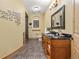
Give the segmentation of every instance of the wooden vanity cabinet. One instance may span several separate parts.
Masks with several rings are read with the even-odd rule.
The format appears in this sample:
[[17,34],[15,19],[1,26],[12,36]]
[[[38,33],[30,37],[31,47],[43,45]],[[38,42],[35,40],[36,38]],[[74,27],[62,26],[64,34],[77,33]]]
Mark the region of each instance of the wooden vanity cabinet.
[[70,58],[71,56],[71,46],[70,42],[71,44],[70,40],[50,40],[52,41],[51,44],[51,59],[72,59]]
[[42,45],[44,49],[45,53],[47,57],[47,59],[51,59],[51,41],[47,36],[43,36]]
[[71,40],[65,39],[67,40],[63,39],[56,39],[52,38],[52,39],[47,37],[47,36],[44,35],[42,41],[42,43],[45,53],[47,57],[47,59],[72,59],[70,58],[71,56]]

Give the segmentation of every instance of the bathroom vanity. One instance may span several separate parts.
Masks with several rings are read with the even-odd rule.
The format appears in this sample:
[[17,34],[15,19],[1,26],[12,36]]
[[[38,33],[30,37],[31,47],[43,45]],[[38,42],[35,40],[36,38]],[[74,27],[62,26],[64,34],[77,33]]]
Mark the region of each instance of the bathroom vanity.
[[[55,34],[51,34],[49,33],[47,34],[43,34],[42,37],[42,45],[44,49],[45,53],[47,57],[47,59],[71,59],[71,37],[69,35],[68,37],[63,35],[59,36],[60,35],[56,36]],[[54,37],[54,35],[55,35],[55,36]]]

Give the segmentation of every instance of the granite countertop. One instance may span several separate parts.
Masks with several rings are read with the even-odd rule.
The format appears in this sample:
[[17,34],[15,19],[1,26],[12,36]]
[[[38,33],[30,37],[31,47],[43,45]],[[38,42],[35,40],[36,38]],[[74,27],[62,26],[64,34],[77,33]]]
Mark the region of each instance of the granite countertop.
[[46,36],[50,39],[54,40],[58,39],[56,40],[71,40],[72,39],[72,35],[71,37],[67,37],[62,35],[56,35],[48,33],[44,33],[42,34]]

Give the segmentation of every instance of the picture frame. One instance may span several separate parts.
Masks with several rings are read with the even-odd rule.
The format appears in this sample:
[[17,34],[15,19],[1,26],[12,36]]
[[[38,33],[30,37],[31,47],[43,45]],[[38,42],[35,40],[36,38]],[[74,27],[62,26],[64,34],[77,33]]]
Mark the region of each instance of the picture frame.
[[39,28],[39,21],[40,20],[37,19],[33,20],[33,28]]
[[54,29],[65,29],[65,5],[64,5],[56,11],[52,16],[51,14],[51,28]]

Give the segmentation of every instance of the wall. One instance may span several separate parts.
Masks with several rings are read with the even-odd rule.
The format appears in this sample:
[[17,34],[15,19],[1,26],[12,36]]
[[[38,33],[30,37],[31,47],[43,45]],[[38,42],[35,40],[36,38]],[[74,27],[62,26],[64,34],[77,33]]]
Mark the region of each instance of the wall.
[[[29,23],[32,23],[32,25],[28,25],[29,29],[29,38],[37,38],[41,36],[41,35],[44,31],[44,15],[40,13],[33,13],[29,14]],[[39,28],[35,28],[37,29],[33,28],[33,21],[35,16],[38,16],[39,18]]]
[[[47,10],[47,12],[45,13],[45,27],[51,27],[51,23],[50,22],[51,22],[51,15],[56,12],[57,10],[64,5],[65,5],[65,25],[66,27],[65,27],[65,30],[62,30],[62,32],[65,32],[65,33],[71,33],[71,34],[73,33],[73,0],[58,0],[58,6],[56,8],[54,8],[50,11],[50,9]],[[50,8],[50,7],[49,7]]]
[[25,28],[24,25],[24,17],[25,19],[24,15],[25,17],[24,13],[25,15],[25,10],[22,4],[22,1],[20,0],[0,0],[0,9],[4,10],[8,10],[8,9],[12,11],[15,11],[21,14],[21,23],[22,24],[18,25],[13,21],[7,20],[4,18],[0,18],[0,59],[1,59],[6,56],[10,54],[18,49],[23,46],[23,32],[25,31],[24,28]]

